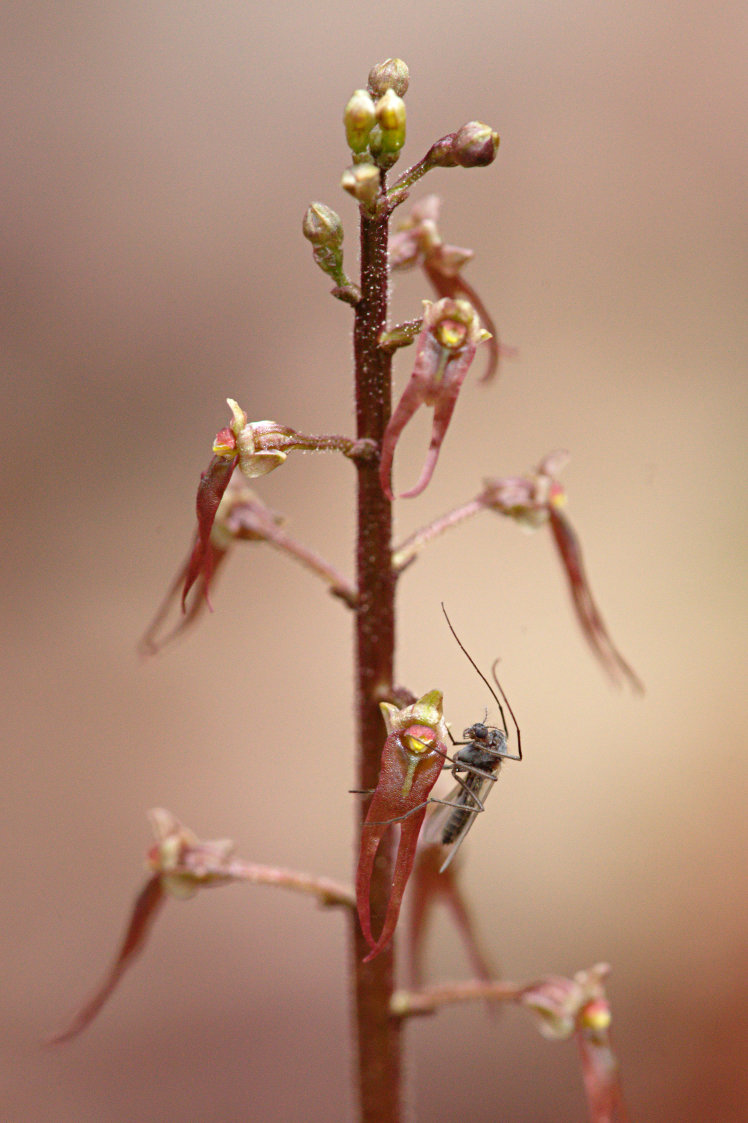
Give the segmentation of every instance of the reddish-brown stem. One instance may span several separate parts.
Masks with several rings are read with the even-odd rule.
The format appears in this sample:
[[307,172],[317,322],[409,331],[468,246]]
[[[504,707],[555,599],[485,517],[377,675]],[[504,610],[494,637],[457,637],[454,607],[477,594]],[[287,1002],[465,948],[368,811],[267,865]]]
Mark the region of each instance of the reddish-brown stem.
[[223,867],[226,877],[231,880],[282,888],[316,897],[320,903],[326,906],[344,906],[355,910],[355,898],[351,888],[326,877],[310,875],[304,872],[246,862],[240,859],[231,859]]
[[[358,788],[375,789],[385,732],[378,703],[391,697],[394,653],[394,585],[391,563],[392,511],[379,483],[378,460],[357,460],[358,477],[356,661],[356,702],[358,733]],[[400,1022],[390,1014],[390,1001],[394,986],[394,965],[392,945],[370,963],[362,962],[369,951],[355,916],[352,922],[358,1061],[358,1084],[361,1118],[364,1123],[395,1123],[400,1117]],[[356,389],[357,437],[381,443],[391,410],[391,355],[378,346],[379,337],[387,323],[388,279],[388,213],[371,217],[361,211],[361,299],[355,309],[354,346]],[[382,847],[372,884],[370,899],[375,931],[381,929],[392,880],[393,857],[391,848]],[[364,806],[358,809],[357,838],[364,818]]]
[[399,575],[415,558],[418,552],[432,540],[448,530],[458,525],[463,521],[479,513],[487,507],[487,503],[481,495],[474,499],[448,512],[431,523],[413,533],[396,548],[393,554],[392,563],[395,573]]
[[441,1006],[487,999],[497,1002],[516,1002],[522,995],[529,985],[510,982],[488,982],[480,980],[469,980],[464,982],[448,983],[412,991],[398,991],[393,995],[392,1006],[393,1013],[402,1018],[418,1014],[434,1013]]

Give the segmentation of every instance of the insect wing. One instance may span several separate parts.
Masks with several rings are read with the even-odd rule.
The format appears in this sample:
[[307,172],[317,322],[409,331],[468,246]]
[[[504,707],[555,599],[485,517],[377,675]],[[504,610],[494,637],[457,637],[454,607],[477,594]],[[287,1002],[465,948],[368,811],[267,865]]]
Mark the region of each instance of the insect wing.
[[[449,847],[449,852],[439,872],[447,868],[476,820],[497,777],[487,773],[483,777],[469,773],[464,781],[470,790],[466,790],[462,783],[458,783],[445,798],[445,802],[429,817],[423,835],[425,842]],[[451,837],[444,841],[445,832]]]
[[460,797],[466,794],[459,783],[446,794],[444,804],[435,804],[427,819],[422,832],[423,842],[430,844],[441,844],[443,833],[448,822],[455,810],[455,806],[460,802]]

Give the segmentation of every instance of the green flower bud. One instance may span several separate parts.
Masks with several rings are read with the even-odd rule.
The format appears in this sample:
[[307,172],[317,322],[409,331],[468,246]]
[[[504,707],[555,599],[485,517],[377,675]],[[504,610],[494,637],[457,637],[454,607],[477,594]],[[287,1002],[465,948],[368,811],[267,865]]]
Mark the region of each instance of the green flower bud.
[[404,101],[392,89],[388,89],[376,104],[376,119],[381,131],[381,151],[387,155],[399,152],[405,142],[406,128],[406,109]]
[[366,151],[370,131],[375,122],[375,108],[373,100],[367,90],[359,89],[354,92],[346,106],[343,119],[346,132],[346,138],[351,151],[358,154]]
[[409,73],[407,65],[400,59],[394,58],[385,61],[373,67],[369,74],[368,83],[371,94],[375,97],[381,97],[387,90],[392,89],[398,96],[403,97],[407,91],[409,83]]

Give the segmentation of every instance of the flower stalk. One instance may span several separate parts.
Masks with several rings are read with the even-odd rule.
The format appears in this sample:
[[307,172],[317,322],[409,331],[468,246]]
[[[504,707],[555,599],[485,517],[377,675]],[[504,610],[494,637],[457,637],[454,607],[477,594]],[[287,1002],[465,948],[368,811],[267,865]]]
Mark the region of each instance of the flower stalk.
[[[391,564],[392,505],[380,486],[377,461],[358,461],[356,575],[359,608],[356,614],[356,705],[358,750],[357,787],[370,791],[377,786],[382,744],[382,720],[378,704],[392,697],[395,634],[394,581]],[[399,1120],[401,1075],[400,1023],[390,1015],[390,1001],[394,986],[394,952],[392,943],[370,962],[363,962],[371,951],[356,917],[352,919],[354,953],[353,960],[357,1041],[358,1073],[361,1119],[367,1123]],[[354,349],[357,438],[374,440],[380,448],[391,411],[391,355],[379,346],[380,333],[386,329],[388,298],[388,214],[369,215],[362,206],[360,239],[361,299],[355,308]],[[386,915],[394,862],[392,844],[381,846],[378,865],[372,876],[369,897],[372,921],[379,931]],[[357,837],[362,829],[365,807],[358,807]]]

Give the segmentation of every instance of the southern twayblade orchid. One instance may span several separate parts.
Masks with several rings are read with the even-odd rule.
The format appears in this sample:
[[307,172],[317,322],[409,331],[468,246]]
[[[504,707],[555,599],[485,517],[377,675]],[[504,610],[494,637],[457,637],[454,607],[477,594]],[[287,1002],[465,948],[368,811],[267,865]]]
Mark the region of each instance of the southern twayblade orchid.
[[[316,554],[278,529],[279,518],[246,489],[231,486],[237,465],[243,476],[252,479],[265,475],[283,463],[291,450],[323,452],[336,451],[353,460],[365,461],[374,457],[378,445],[371,439],[359,440],[336,434],[306,435],[272,421],[248,422],[246,414],[233,399],[227,399],[233,414],[232,423],[218,433],[213,444],[213,458],[207,470],[202,474],[197,496],[197,526],[190,554],[164,599],[140,644],[142,653],[151,654],[195,622],[205,603],[210,607],[210,583],[217,567],[223,560],[232,541],[237,538],[268,541],[320,575],[330,586],[332,591],[350,604],[355,603],[355,592],[340,574]],[[163,635],[164,626],[181,587],[182,623]]]
[[462,383],[473,360],[478,344],[489,338],[489,333],[482,328],[477,314],[468,301],[445,298],[433,304],[425,300],[422,327],[416,343],[416,354],[412,373],[400,399],[391,416],[383,437],[380,464],[380,483],[387,497],[393,499],[390,479],[395,449],[403,429],[421,405],[433,406],[434,412],[431,441],[418,482],[401,497],[415,497],[423,491],[431,479]]
[[461,269],[475,257],[473,250],[444,243],[437,226],[441,201],[437,194],[427,196],[412,207],[409,216],[401,221],[391,238],[389,249],[392,270],[404,270],[419,264],[439,298],[467,299],[480,316],[481,321],[490,334],[486,347],[488,362],[480,381],[487,382],[497,373],[501,354],[514,354],[514,349],[503,347],[494,321],[485,305],[475,290],[463,277]]
[[59,1044],[76,1036],[84,1030],[96,1016],[112,993],[122,977],[143,949],[155,919],[169,896],[184,899],[194,896],[200,887],[223,884],[233,879],[226,867],[234,845],[226,840],[200,842],[197,837],[167,811],[157,808],[149,813],[156,840],[148,855],[148,865],[153,872],[136,897],[122,942],[113,962],[98,988],[62,1031],[49,1040],[49,1044]]
[[609,965],[603,963],[576,973],[574,978],[549,977],[525,988],[519,1002],[536,1015],[541,1033],[550,1040],[563,1040],[574,1036],[579,1052],[589,1112],[590,1123],[625,1123],[628,1118],[620,1084],[619,1067],[610,1040],[611,1011],[603,983],[610,972]]
[[47,1041],[49,1045],[59,1044],[77,1036],[90,1024],[104,1005],[129,967],[144,948],[152,926],[160,910],[168,899],[187,900],[195,896],[200,889],[234,883],[260,884],[293,890],[314,897],[324,906],[344,906],[353,910],[354,900],[350,889],[331,880],[277,867],[271,867],[248,862],[234,856],[234,843],[227,839],[202,841],[170,812],[162,808],[155,808],[148,813],[156,842],[148,851],[147,862],[150,875],[136,897],[122,942],[112,964],[94,994],[77,1012],[63,1030]]
[[213,457],[206,471],[202,473],[196,499],[197,527],[195,543],[187,567],[182,594],[182,609],[186,612],[186,598],[197,578],[202,578],[203,593],[210,609],[210,582],[214,558],[210,545],[211,533],[220,502],[237,465],[248,479],[265,475],[285,461],[286,453],[278,444],[286,443],[295,436],[294,431],[271,421],[248,423],[246,414],[232,398],[227,400],[233,414],[232,424],[218,432],[213,445]]
[[[414,862],[419,833],[426,813],[428,798],[447,758],[448,733],[442,710],[442,692],[433,689],[412,705],[399,709],[391,703],[380,703],[388,734],[382,753],[380,774],[362,830],[356,885],[357,908],[363,935],[372,949],[366,960],[372,959],[386,947],[394,934],[404,893]],[[391,889],[385,917],[379,934],[376,938],[371,931],[370,887],[376,855],[384,834],[393,823],[400,823],[400,836]]]
[[640,679],[613,643],[592,594],[584,566],[580,541],[570,522],[562,510],[567,496],[556,474],[568,463],[569,453],[557,450],[543,458],[535,470],[526,476],[487,480],[480,500],[486,507],[512,518],[530,531],[548,522],[568,581],[575,612],[582,631],[592,650],[615,683],[620,683],[622,676],[640,694],[644,689]]

